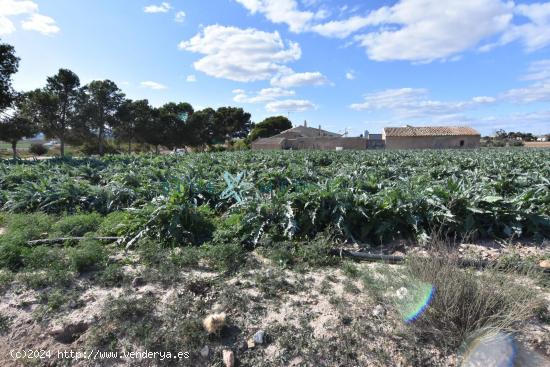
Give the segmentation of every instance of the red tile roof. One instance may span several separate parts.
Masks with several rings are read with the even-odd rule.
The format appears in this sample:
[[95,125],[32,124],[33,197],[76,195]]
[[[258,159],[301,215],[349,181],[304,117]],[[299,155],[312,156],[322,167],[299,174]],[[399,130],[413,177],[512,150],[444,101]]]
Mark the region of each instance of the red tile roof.
[[406,127],[394,127],[384,128],[385,135],[391,137],[416,137],[420,136],[424,137],[431,136],[480,136],[480,133],[474,129],[470,127],[413,127],[410,126]]

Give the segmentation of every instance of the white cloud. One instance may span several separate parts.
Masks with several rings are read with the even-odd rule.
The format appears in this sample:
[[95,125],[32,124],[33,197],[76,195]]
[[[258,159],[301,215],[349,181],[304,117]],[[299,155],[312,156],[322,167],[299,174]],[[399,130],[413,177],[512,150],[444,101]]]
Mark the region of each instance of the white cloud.
[[[531,52],[550,45],[550,3],[515,4],[509,0],[399,0],[391,6],[384,6],[374,10],[367,14],[349,15],[348,6],[341,7],[339,16],[326,20],[331,15],[326,9],[310,10],[301,10],[297,0],[236,0],[252,14],[261,14],[273,23],[286,24],[293,33],[314,32],[326,37],[344,39],[364,29],[369,28],[365,33],[354,36],[354,41],[365,48],[369,57],[373,60],[379,61],[400,60],[418,62],[430,62],[434,60],[453,60],[465,51],[477,48],[482,52],[517,40],[523,43],[527,51]],[[317,1],[300,2],[309,8],[320,5]],[[352,13],[359,11],[356,6]]]
[[0,35],[10,34],[16,31],[16,28],[13,22],[9,17],[14,16],[28,16],[21,23],[23,29],[28,30],[36,31],[45,35],[51,35],[59,32],[60,30],[53,18],[40,14],[38,5],[35,1],[25,0],[0,0]]
[[194,75],[188,75],[186,79],[187,82],[196,82],[197,80],[196,76]]
[[178,11],[175,16],[175,21],[179,23],[183,23],[184,22],[186,17],[186,13],[183,11]]
[[284,65],[301,58],[301,50],[299,44],[292,42],[285,43],[278,32],[270,33],[251,28],[245,29],[230,26],[212,25],[205,28],[192,38],[179,44],[180,49],[205,55],[194,64],[195,69],[217,78],[222,78],[242,82],[249,82],[269,79],[277,73],[290,72],[289,68]]
[[345,76],[346,76],[347,81],[348,80],[354,80],[356,77],[355,73],[352,69],[352,71],[348,71]]
[[32,30],[36,31],[45,35],[50,35],[58,33],[60,29],[56,24],[55,20],[51,17],[39,14],[33,14],[29,19],[22,22],[22,28],[26,30]]
[[[330,16],[330,12],[326,8],[321,8],[316,11],[304,10],[300,10],[297,0],[235,0],[242,5],[252,14],[260,13],[264,15],[267,19],[276,24],[286,24],[292,32],[299,33],[307,31],[315,32],[327,37],[331,37],[344,38],[364,27],[368,25],[364,17],[354,16],[348,19],[318,23]],[[317,1],[306,2],[302,1],[306,7],[311,7],[317,5]]]
[[526,74],[522,78],[522,80],[534,81],[541,80],[550,79],[550,59],[545,60],[541,60],[531,63]]
[[530,103],[546,101],[550,101],[550,79],[538,81],[529,86],[522,88],[512,89],[504,93],[503,97],[517,103]]
[[524,44],[527,51],[532,52],[550,45],[550,2],[546,3],[521,4],[517,6],[515,10],[518,15],[528,18],[531,21],[520,25],[513,25],[502,37],[499,44],[506,44],[514,41],[519,40]]
[[291,72],[293,73],[282,74],[278,75],[271,79],[271,85],[279,87],[286,88],[305,86],[318,86],[328,84],[329,80],[320,72],[311,72],[297,73]]
[[351,108],[359,111],[370,110],[383,110],[401,118],[417,118],[453,115],[471,109],[484,105],[495,103],[498,99],[491,97],[483,96],[475,97],[470,100],[464,101],[442,101],[432,100],[428,98],[428,90],[424,89],[406,88],[400,89],[390,89],[366,95],[363,102],[350,105]]
[[139,84],[143,87],[155,90],[164,90],[168,88],[164,85],[157,82],[151,81],[144,81]]
[[16,29],[13,23],[14,22],[11,22],[9,18],[0,16],[0,36],[3,35],[9,34],[15,32]]
[[144,10],[145,13],[166,13],[172,9],[172,8],[171,4],[167,2],[164,2],[159,5],[150,5],[145,7]]
[[234,101],[240,103],[252,103],[250,104],[271,102],[279,99],[277,98],[295,96],[295,91],[278,88],[266,88],[259,91],[259,92],[252,96],[246,93],[246,91],[239,89],[233,91],[234,95]]
[[335,38],[347,38],[352,34],[369,25],[371,25],[372,21],[369,17],[354,16],[344,20],[340,20],[330,21],[325,23],[312,26],[310,30],[319,34],[326,37]]
[[38,12],[39,8],[37,4],[33,1],[27,0],[0,0],[0,16],[8,16],[25,14],[29,14],[33,13]]
[[292,32],[301,32],[308,29],[310,22],[315,18],[316,14],[310,11],[300,11],[298,8],[298,3],[294,0],[236,0],[253,14],[262,13],[267,19],[276,24],[286,23]]
[[400,60],[427,62],[437,59],[449,58],[475,46],[481,42],[503,32],[510,26],[513,16],[513,3],[505,3],[500,0],[478,0],[474,1],[454,0],[441,1],[437,0],[402,0],[392,7],[383,7],[369,14],[370,24],[382,26],[378,31],[364,34],[356,37],[357,41],[365,47],[370,58],[377,61]]
[[266,110],[271,113],[280,112],[302,112],[314,109],[317,107],[311,101],[305,100],[301,100],[290,99],[284,100],[271,102],[266,105]]
[[529,81],[533,83],[525,87],[512,89],[502,94],[502,98],[509,100],[516,103],[529,103],[550,101],[550,60],[540,60],[530,64],[527,73],[521,77],[522,80]]

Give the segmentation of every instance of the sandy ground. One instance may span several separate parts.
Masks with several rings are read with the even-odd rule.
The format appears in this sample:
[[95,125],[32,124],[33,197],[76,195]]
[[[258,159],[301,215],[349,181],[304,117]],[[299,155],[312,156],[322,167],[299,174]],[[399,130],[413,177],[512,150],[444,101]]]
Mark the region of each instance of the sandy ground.
[[[333,355],[339,355],[340,360],[346,360],[346,353],[352,353],[355,366],[457,366],[457,355],[443,353],[429,344],[420,346],[407,337],[407,326],[387,305],[379,303],[368,294],[360,280],[345,274],[341,268],[325,268],[303,273],[281,269],[254,252],[254,268],[221,279],[218,273],[196,270],[184,272],[182,282],[168,286],[151,282],[134,286],[107,288],[88,283],[86,277],[77,281],[85,289],[72,304],[42,321],[37,315],[43,307],[41,296],[46,290],[37,291],[26,289],[15,283],[3,293],[0,299],[0,315],[10,320],[9,330],[0,334],[0,366],[41,365],[52,366],[61,364],[57,358],[20,363],[9,356],[13,351],[42,350],[53,352],[87,350],[90,332],[104,315],[107,301],[129,293],[137,297],[153,296],[156,301],[157,312],[161,312],[196,280],[222,280],[221,284],[196,291],[195,302],[202,302],[213,311],[227,312],[229,328],[239,331],[226,338],[234,340],[231,345],[241,366],[331,366]],[[525,326],[526,332],[521,335],[522,348],[543,363],[550,363],[550,325],[534,321]],[[483,258],[490,258],[513,251],[495,246],[463,245],[462,251]],[[193,361],[193,366],[221,366],[221,350],[228,347],[216,342],[208,343],[211,352],[207,357]],[[395,265],[362,263],[355,266],[377,278],[382,268]],[[267,331],[267,344],[247,348],[246,343],[259,330]],[[546,251],[547,248],[517,247],[512,250],[526,256]],[[61,365],[83,366],[98,365],[129,365],[124,363],[95,364],[81,360]],[[126,270],[131,277],[139,275],[141,267],[127,266]],[[550,293],[539,289],[548,302],[550,308]]]

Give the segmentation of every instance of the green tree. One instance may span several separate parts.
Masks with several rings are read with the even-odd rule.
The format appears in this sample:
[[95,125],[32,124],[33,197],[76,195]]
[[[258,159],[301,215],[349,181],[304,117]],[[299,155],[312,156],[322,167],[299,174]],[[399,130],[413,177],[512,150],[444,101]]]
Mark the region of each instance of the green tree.
[[188,103],[168,103],[159,108],[159,113],[160,123],[164,136],[162,145],[166,146],[169,149],[174,149],[178,147],[183,147],[193,142],[193,139],[190,135],[188,127],[188,122],[194,111],[193,107]]
[[138,140],[144,143],[154,146],[157,154],[160,152],[159,147],[163,145],[164,139],[166,135],[163,124],[161,123],[159,115],[159,110],[156,108],[150,108],[149,113],[147,119],[143,119],[137,126],[137,132]]
[[215,111],[215,121],[214,144],[219,144],[228,142],[234,139],[243,138],[247,137],[252,127],[251,117],[250,113],[245,112],[242,108],[226,107],[222,107]]
[[202,110],[194,112],[189,119],[187,123],[187,127],[186,131],[188,135],[186,140],[188,145],[196,148],[203,148],[207,145],[213,145],[216,139],[215,119],[216,115],[216,111],[211,108],[207,108]]
[[64,157],[66,136],[68,131],[74,123],[76,123],[75,119],[77,112],[78,101],[81,95],[80,84],[80,79],[75,73],[67,69],[60,69],[57,74],[48,78],[45,91],[55,97],[54,99],[57,105],[57,120],[53,126],[49,125],[43,130],[47,135],[51,135],[51,137],[58,138],[60,142],[60,155]]
[[107,129],[115,123],[116,115],[125,98],[125,96],[115,83],[109,80],[103,81],[93,81],[83,88],[84,96],[82,110],[82,117],[90,129],[95,132],[98,140],[99,153],[100,157],[104,155],[104,142]]
[[[13,151],[13,159],[17,158],[17,143],[24,138],[30,138],[38,132],[35,124],[31,120],[21,113],[20,109],[17,108],[10,116],[6,116],[0,120],[0,140],[6,141],[10,143]],[[21,100],[26,96],[20,96]]]
[[11,45],[0,43],[0,113],[3,113],[5,109],[11,106],[16,98],[16,94],[12,87],[12,75],[18,71],[19,62],[19,58],[16,57],[14,48]]
[[147,125],[154,124],[154,110],[149,104],[148,100],[141,100],[135,101],[129,100],[125,100],[121,105],[117,112],[112,126],[114,135],[116,139],[128,143],[128,153],[132,153],[132,142],[146,142]]
[[251,132],[249,136],[249,141],[253,141],[260,138],[266,138],[274,136],[284,131],[292,128],[292,124],[290,120],[286,117],[282,116],[276,116],[267,118],[263,121],[255,125]]

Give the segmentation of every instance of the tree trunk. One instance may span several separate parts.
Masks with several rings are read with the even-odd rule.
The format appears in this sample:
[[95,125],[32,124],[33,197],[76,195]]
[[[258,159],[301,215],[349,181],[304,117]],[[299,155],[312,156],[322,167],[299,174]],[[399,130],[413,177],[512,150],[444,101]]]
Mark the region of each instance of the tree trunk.
[[157,155],[160,153],[159,150],[159,145],[155,145],[155,151]]
[[60,154],[61,158],[64,158],[65,152],[65,142],[63,138],[61,138],[60,141]]
[[128,143],[128,154],[131,154],[132,143],[131,138]]
[[13,154],[13,159],[16,160],[17,158],[17,141],[13,141],[11,142]]
[[99,130],[99,155],[102,156],[104,155],[103,136],[103,126],[101,126]]

